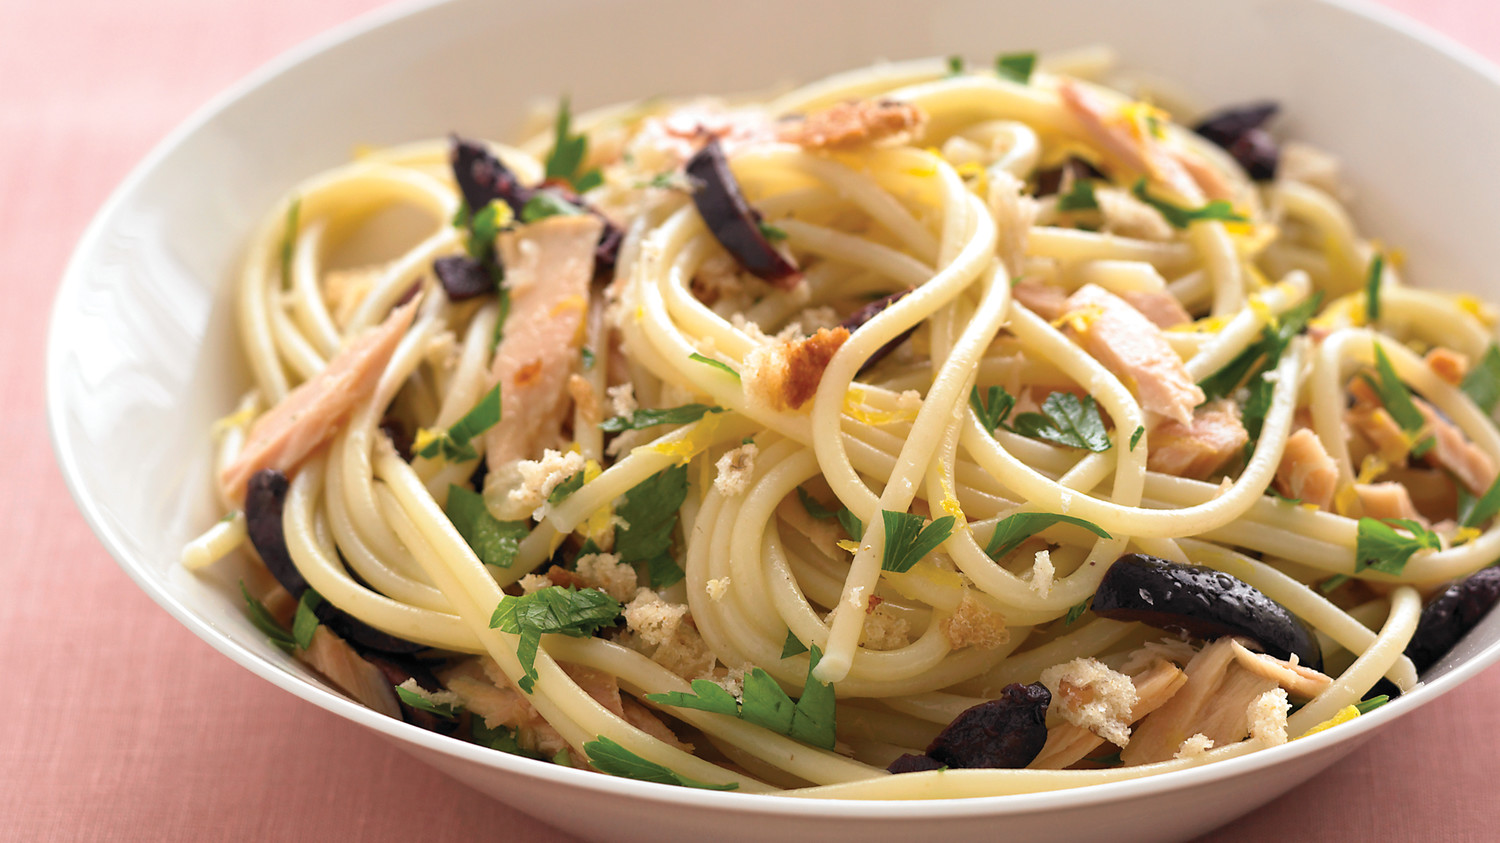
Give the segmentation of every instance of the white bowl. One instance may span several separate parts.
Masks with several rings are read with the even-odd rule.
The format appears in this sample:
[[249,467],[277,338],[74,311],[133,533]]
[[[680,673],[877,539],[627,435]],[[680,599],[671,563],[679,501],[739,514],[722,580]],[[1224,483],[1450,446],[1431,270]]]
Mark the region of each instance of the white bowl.
[[[1488,619],[1411,694],[1348,725],[1281,747],[1202,768],[1074,791],[942,802],[822,802],[675,788],[596,775],[481,749],[383,717],[332,692],[253,629],[241,612],[232,562],[199,577],[176,565],[181,545],[215,518],[208,483],[208,425],[231,407],[246,380],[236,357],[226,288],[253,222],[276,197],[303,177],[344,161],[357,144],[387,144],[457,132],[505,139],[531,102],[568,91],[582,107],[651,95],[752,90],[887,59],[961,53],[978,62],[1002,51],[1112,44],[1126,66],[1176,81],[1197,101],[1209,105],[1270,96],[1285,104],[1280,130],[1341,153],[1359,196],[1355,213],[1363,228],[1406,250],[1411,279],[1497,296],[1484,271],[1500,264],[1500,240],[1488,231],[1500,214],[1500,192],[1476,173],[1494,173],[1500,148],[1500,74],[1470,53],[1377,10],[1328,0],[1248,0],[1234,4],[1173,0],[956,0],[915,4],[905,0],[770,1],[709,6],[685,0],[505,4],[459,1],[376,13],[295,50],[216,99],[160,145],[112,196],[78,245],[56,300],[47,355],[50,428],[61,469],[88,522],[128,574],[159,604],[220,652],[285,690],[367,727],[468,784],[575,834],[596,839],[656,841],[710,829],[717,840],[906,839],[1034,833],[1050,839],[1097,838],[1102,827],[1114,841],[1187,838],[1275,798],[1354,749],[1374,731],[1457,686],[1500,657],[1500,612]],[[1457,137],[1468,155],[1441,154]]]

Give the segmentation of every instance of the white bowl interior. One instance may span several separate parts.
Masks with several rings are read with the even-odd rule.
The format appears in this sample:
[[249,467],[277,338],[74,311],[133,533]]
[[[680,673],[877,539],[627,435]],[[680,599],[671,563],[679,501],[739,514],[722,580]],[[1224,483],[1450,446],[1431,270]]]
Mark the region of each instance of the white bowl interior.
[[[1336,150],[1348,165],[1360,226],[1405,250],[1415,283],[1496,295],[1486,270],[1500,264],[1500,241],[1485,230],[1500,214],[1500,194],[1474,173],[1496,161],[1441,153],[1458,136],[1469,150],[1500,150],[1500,85],[1489,66],[1430,35],[1400,31],[1381,13],[1313,0],[1257,0],[1248,3],[955,0],[916,7],[893,0],[841,0],[816,4],[779,0],[709,7],[686,0],[498,4],[460,1],[377,14],[293,52],[215,101],[159,147],[114,195],[81,241],[56,301],[48,354],[48,398],[53,440],[65,476],[87,518],[121,565],[151,596],[212,645],[271,682],[381,732],[460,779],[579,834],[641,840],[712,825],[728,840],[778,833],[797,841],[836,831],[877,840],[908,838],[916,821],[929,833],[994,830],[993,817],[1007,816],[1007,829],[1071,837],[1108,818],[1117,839],[1174,839],[1197,833],[1272,798],[1353,749],[1364,734],[1445,691],[1500,657],[1500,616],[1492,617],[1432,674],[1442,677],[1372,717],[1288,747],[1201,770],[1076,792],[932,804],[837,805],[688,791],[600,777],[492,753],[382,718],[332,693],[253,630],[240,612],[233,564],[193,576],[176,565],[181,545],[216,518],[207,478],[210,422],[228,411],[247,381],[235,349],[227,291],[244,240],[261,212],[300,178],[345,161],[357,144],[383,145],[459,132],[508,139],[528,105],[570,91],[579,108],[653,95],[756,90],[887,59],[961,53],[978,64],[1004,51],[1112,44],[1126,67],[1168,80],[1204,107],[1267,96],[1285,105],[1279,131]],[[592,792],[593,811],[561,810],[575,787]],[[755,826],[723,822],[726,811],[759,818]],[[1152,824],[1120,821],[1152,815]]]

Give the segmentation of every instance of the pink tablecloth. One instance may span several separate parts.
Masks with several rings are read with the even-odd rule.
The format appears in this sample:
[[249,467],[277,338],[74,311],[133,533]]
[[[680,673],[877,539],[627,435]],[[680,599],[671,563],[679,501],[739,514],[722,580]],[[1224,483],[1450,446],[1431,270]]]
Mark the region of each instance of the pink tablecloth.
[[[116,567],[77,514],[52,460],[44,426],[42,360],[45,319],[68,252],[92,213],[132,165],[167,131],[211,95],[281,51],[378,3],[372,0],[309,3],[301,0],[94,0],[0,0],[0,290],[0,444],[7,455],[0,470],[0,660],[5,714],[0,715],[0,837],[19,840],[88,839],[211,840],[351,839],[400,841],[488,837],[556,841],[567,837],[441,776],[352,725],[287,695],[217,655],[150,602]],[[1495,782],[1500,776],[1500,670],[1494,670],[1418,713],[1299,792],[1213,836],[1217,840],[1492,840],[1500,838]],[[1500,11],[1486,0],[1386,0],[1500,61]]]

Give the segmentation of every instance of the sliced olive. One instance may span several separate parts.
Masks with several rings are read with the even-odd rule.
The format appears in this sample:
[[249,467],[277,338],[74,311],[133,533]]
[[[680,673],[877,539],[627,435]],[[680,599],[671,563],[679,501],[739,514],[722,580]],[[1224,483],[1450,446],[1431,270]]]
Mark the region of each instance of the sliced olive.
[[[840,323],[851,334],[885,309],[913,291],[912,287],[888,295],[868,303]],[[892,352],[912,335],[916,327],[914,325],[874,351],[859,369],[859,374],[866,371]]]
[[1421,674],[1440,660],[1500,602],[1500,567],[1491,567],[1482,570],[1454,584],[1424,608],[1417,628],[1405,651]]
[[1278,144],[1263,127],[1280,109],[1275,102],[1263,101],[1224,109],[1208,116],[1193,128],[1198,134],[1224,149],[1241,165],[1253,180],[1262,181],[1274,178],[1279,158]]
[[1128,554],[1119,558],[1105,574],[1093,598],[1092,608],[1096,615],[1117,620],[1136,621],[1170,631],[1180,631],[1209,641],[1227,635],[1244,636],[1255,640],[1268,654],[1285,659],[1295,654],[1301,664],[1315,670],[1322,670],[1322,654],[1315,637],[1307,627],[1287,609],[1248,584],[1228,574],[1208,567],[1178,564],[1142,554]]
[[760,228],[759,217],[750,206],[733,174],[717,139],[710,138],[686,164],[685,171],[695,185],[693,200],[708,229],[723,247],[750,273],[783,289],[792,289],[801,278],[801,273],[783,254],[772,245]]
[[467,255],[455,255],[438,258],[433,263],[433,269],[450,301],[461,301],[496,291],[496,283],[489,269],[481,262]]
[[943,765],[954,768],[1023,768],[1033,761],[1043,748],[1047,739],[1046,715],[1051,699],[1050,692],[1040,683],[1025,685],[1017,683],[1002,688],[1000,697],[967,709],[945,727],[927,748],[925,755]]

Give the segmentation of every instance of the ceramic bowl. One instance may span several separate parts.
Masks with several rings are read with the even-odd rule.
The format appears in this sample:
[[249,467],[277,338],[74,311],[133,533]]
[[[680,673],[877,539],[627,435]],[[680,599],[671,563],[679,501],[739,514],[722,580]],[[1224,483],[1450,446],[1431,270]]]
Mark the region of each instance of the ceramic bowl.
[[[1371,735],[1500,659],[1500,612],[1479,628],[1413,693],[1348,725],[1285,746],[1197,769],[1072,791],[943,802],[830,802],[709,792],[617,779],[493,752],[380,716],[331,691],[251,628],[239,605],[232,560],[198,576],[178,567],[180,547],[216,517],[208,484],[209,424],[230,409],[247,381],[234,345],[227,288],[253,223],[278,195],[306,176],[345,161],[357,144],[391,144],[457,132],[511,138],[527,105],[569,91],[580,108],[652,95],[756,90],[884,60],[961,53],[978,62],[1005,51],[1112,44],[1124,66],[1175,82],[1185,95],[1207,105],[1271,96],[1286,107],[1278,130],[1340,152],[1357,193],[1357,221],[1409,255],[1408,277],[1497,297],[1489,272],[1500,263],[1500,241],[1489,230],[1500,214],[1500,192],[1474,172],[1495,172],[1500,148],[1500,74],[1461,48],[1374,9],[1326,0],[1246,0],[1232,4],[1177,0],[933,0],[918,4],[893,0],[778,0],[710,5],[686,0],[508,3],[459,0],[378,12],[296,49],[217,98],[157,147],[110,198],[77,247],[55,304],[47,353],[47,390],[53,443],[65,477],[87,520],[126,572],[159,604],[221,653],[289,692],[364,726],[464,782],[568,831],[591,839],[658,841],[711,830],[718,841],[859,839],[868,842],[1037,834],[1046,839],[1097,838],[1100,827],[1115,841],[1183,839],[1277,797],[1351,751]],[[1468,155],[1440,154],[1458,136]]]

